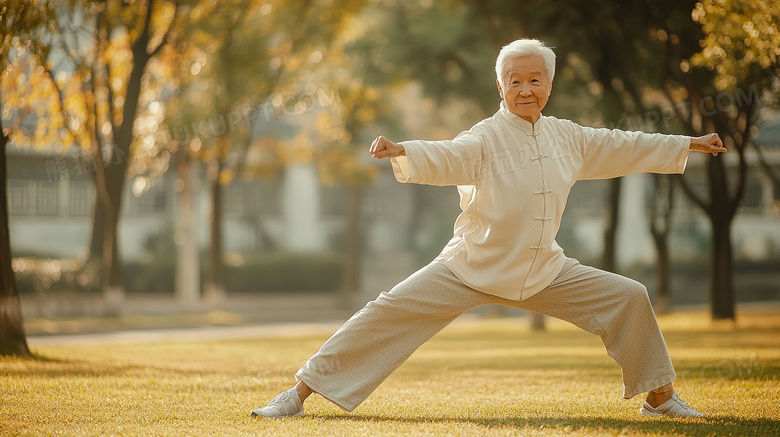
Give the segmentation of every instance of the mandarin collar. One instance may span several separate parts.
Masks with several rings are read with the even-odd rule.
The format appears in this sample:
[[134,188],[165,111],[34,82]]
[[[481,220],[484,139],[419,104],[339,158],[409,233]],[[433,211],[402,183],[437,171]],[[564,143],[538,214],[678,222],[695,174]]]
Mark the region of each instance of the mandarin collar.
[[530,135],[538,134],[540,132],[543,122],[544,116],[540,114],[540,116],[536,123],[532,123],[509,111],[503,99],[500,104],[499,114],[511,124],[519,128]]

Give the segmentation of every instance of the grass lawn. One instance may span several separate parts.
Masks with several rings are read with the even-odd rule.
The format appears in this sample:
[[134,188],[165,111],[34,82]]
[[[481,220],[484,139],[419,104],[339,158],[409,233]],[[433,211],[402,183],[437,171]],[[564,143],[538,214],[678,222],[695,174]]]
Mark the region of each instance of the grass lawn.
[[306,414],[303,418],[275,420],[249,418],[247,414],[293,383],[293,372],[320,346],[326,336],[38,348],[36,361],[0,357],[0,435],[267,435],[282,436],[335,435],[576,435],[744,435],[759,436],[780,435],[780,310],[740,312],[738,326],[712,324],[704,313],[673,314],[660,319],[679,376],[676,387],[686,401],[709,416],[704,419],[652,419],[638,414],[641,399],[622,400],[619,367],[606,355],[599,338],[560,322],[551,322],[547,333],[531,333],[524,319],[475,319],[453,324],[420,349],[353,413],[346,413],[315,394],[306,404]]

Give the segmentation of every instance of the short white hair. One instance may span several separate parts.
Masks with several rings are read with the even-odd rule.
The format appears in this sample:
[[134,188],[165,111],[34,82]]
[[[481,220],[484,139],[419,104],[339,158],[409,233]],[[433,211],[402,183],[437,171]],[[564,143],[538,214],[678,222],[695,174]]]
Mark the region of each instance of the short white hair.
[[512,59],[521,56],[537,55],[543,58],[550,82],[552,82],[555,71],[555,64],[556,56],[552,49],[546,46],[544,42],[534,39],[518,39],[504,46],[501,50],[496,60],[495,71],[496,69],[496,76],[499,82],[503,87],[505,83],[504,76],[507,70],[507,64]]

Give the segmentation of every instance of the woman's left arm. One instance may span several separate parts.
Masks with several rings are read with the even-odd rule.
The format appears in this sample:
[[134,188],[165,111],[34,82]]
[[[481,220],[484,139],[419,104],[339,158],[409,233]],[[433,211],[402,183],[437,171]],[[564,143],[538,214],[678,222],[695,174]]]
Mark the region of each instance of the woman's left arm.
[[627,131],[585,127],[572,123],[574,127],[574,142],[579,145],[583,162],[578,179],[603,179],[623,176],[628,174],[649,172],[671,174],[684,172],[690,150],[715,154],[727,152],[718,135],[713,133],[699,137],[653,133],[646,133],[638,131]]
[[582,161],[578,179],[607,179],[635,173],[682,173],[686,166],[691,143],[691,137],[680,135],[669,135],[612,129],[583,127],[573,123],[574,129],[573,144],[577,145]]

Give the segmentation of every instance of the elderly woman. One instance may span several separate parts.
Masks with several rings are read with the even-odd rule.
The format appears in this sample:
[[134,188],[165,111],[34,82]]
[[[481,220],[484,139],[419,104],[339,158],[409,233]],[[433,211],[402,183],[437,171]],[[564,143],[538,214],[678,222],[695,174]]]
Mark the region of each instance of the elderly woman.
[[601,337],[607,352],[621,367],[624,399],[648,392],[640,413],[652,416],[704,416],[679,398],[672,385],[676,375],[644,286],[631,279],[581,264],[575,259],[566,257],[555,239],[570,189],[577,180],[612,178],[638,172],[683,173],[690,150],[716,154],[727,151],[716,133],[696,138],[584,127],[570,121],[541,115],[552,89],[556,54],[540,41],[522,38],[503,47],[496,61],[497,87],[502,101],[497,112],[451,140],[393,142],[381,136],[372,143],[369,153],[376,158],[391,158],[393,172],[399,182],[458,186],[462,212],[455,222],[454,235],[438,257],[387,292],[382,293],[348,320],[296,374],[297,385],[274,398],[267,406],[252,411],[252,416],[285,417],[302,415],[304,399],[316,392],[345,410],[352,411],[414,351],[462,313],[485,304],[507,305],[562,319]]

